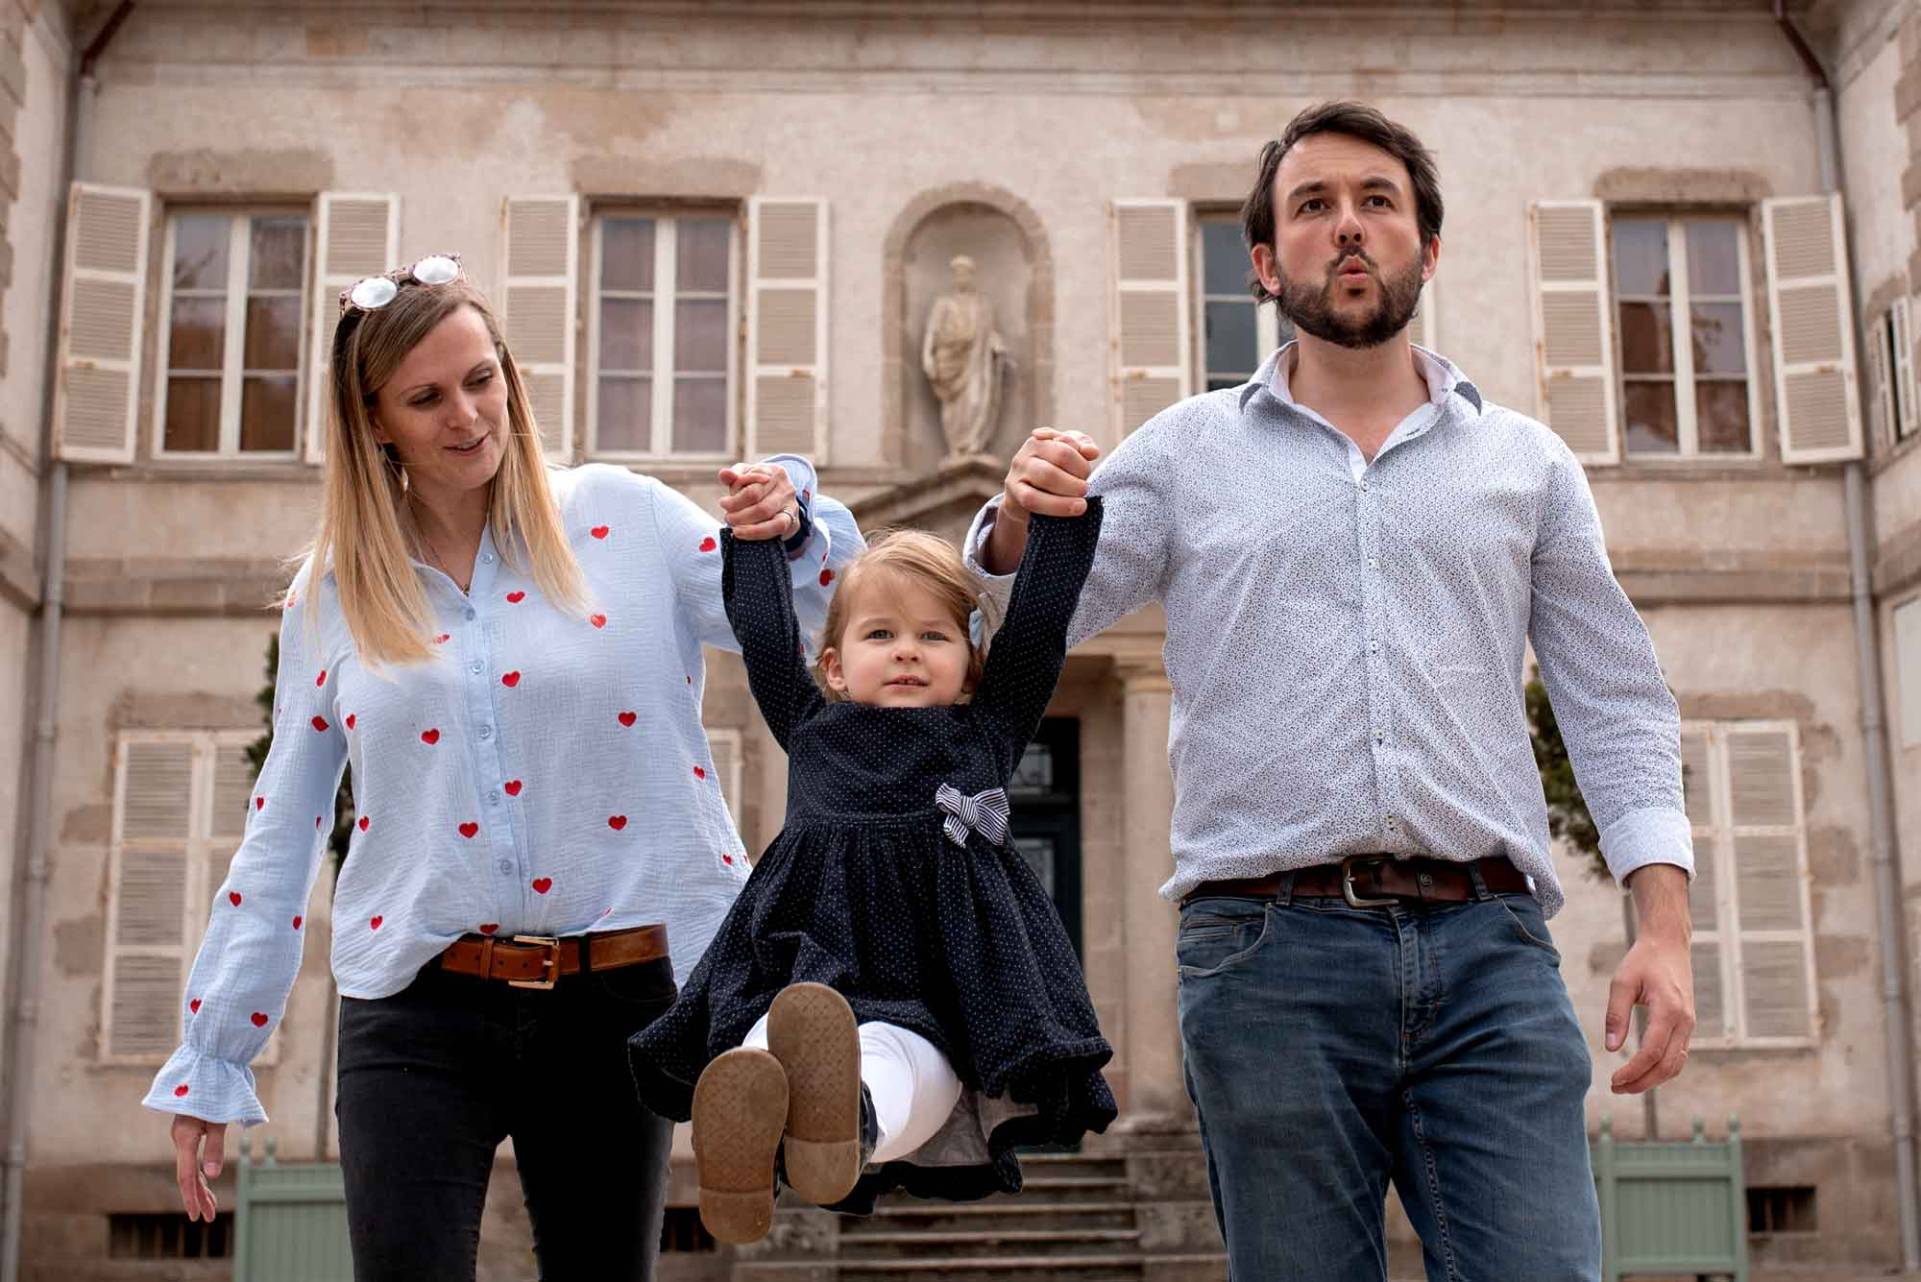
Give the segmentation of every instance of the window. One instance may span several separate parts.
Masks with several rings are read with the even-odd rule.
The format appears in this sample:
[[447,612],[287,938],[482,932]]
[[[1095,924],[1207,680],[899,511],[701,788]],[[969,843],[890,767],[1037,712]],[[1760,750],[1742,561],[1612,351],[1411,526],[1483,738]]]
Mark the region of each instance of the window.
[[115,1213],[108,1216],[108,1257],[116,1259],[169,1260],[212,1260],[232,1258],[234,1231],[232,1211],[219,1211],[211,1222],[191,1221],[176,1211],[159,1213]]
[[1818,1218],[1816,1212],[1816,1189],[1811,1186],[1751,1186],[1746,1189],[1748,1206],[1748,1230],[1750,1234],[1768,1234],[1818,1231]]
[[1910,330],[1911,310],[1908,298],[1901,298],[1867,325],[1866,366],[1870,417],[1877,440],[1892,445],[1921,433],[1921,406],[1916,403],[1921,390],[1916,383]]
[[1615,215],[1611,235],[1626,452],[1641,457],[1752,456],[1755,452],[1748,250],[1746,221],[1733,217],[1666,218]]
[[606,213],[593,220],[592,297],[589,306],[589,451],[604,457],[695,456],[720,460],[734,456],[739,277],[736,219],[729,211],[672,214]]
[[158,452],[163,455],[293,457],[300,397],[300,357],[309,235],[307,215],[300,212],[179,211],[168,217],[157,402]]
[[[209,907],[243,835],[254,783],[245,749],[258,735],[252,731],[140,732],[121,736],[115,752],[115,789],[107,947],[100,1046],[103,1060],[157,1065],[180,1041],[186,977],[209,918]],[[255,1063],[270,1063],[278,1038],[273,1038]]]
[[1293,336],[1293,327],[1271,303],[1257,305],[1247,286],[1250,263],[1238,214],[1204,214],[1197,215],[1199,268],[1194,277],[1200,282],[1201,360],[1205,391],[1236,387],[1249,381],[1265,358]]
[[1705,1045],[1754,1047],[1812,1045],[1816,1030],[1812,940],[1797,728],[1786,722],[1721,722],[1684,724],[1682,744],[1686,806],[1693,832],[1697,876],[1690,889],[1697,1016],[1696,1042]]

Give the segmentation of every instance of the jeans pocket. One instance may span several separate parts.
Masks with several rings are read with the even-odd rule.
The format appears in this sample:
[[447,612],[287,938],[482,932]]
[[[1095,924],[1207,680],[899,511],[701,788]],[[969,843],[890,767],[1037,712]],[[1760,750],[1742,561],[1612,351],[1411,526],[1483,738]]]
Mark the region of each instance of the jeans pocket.
[[1256,900],[1207,900],[1198,902],[1183,912],[1177,941],[1177,969],[1180,980],[1205,979],[1231,969],[1256,953],[1267,936],[1272,915],[1267,904]]
[[1558,949],[1553,942],[1537,900],[1530,894],[1515,895],[1498,895],[1496,898],[1519,940],[1542,950],[1551,956],[1558,967],[1561,959]]
[[664,1010],[678,996],[670,961],[663,957],[634,965],[590,972],[596,991],[610,1006],[631,1011]]

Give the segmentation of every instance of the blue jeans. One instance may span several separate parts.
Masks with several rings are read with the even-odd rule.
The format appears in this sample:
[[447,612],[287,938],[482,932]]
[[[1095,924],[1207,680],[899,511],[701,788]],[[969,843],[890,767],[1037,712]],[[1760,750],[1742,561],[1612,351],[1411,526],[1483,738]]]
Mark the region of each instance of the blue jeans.
[[1489,895],[1462,904],[1356,909],[1339,899],[1292,897],[1286,882],[1275,899],[1205,898],[1183,907],[1178,941],[1180,1013],[1188,1089],[1198,1111],[1213,1195],[1236,1282],[1379,1282],[1385,1278],[1384,1203],[1391,1179],[1423,1243],[1430,1282],[1593,1282],[1600,1277],[1601,1237],[1583,1112],[1592,1066],[1540,909],[1531,895]]

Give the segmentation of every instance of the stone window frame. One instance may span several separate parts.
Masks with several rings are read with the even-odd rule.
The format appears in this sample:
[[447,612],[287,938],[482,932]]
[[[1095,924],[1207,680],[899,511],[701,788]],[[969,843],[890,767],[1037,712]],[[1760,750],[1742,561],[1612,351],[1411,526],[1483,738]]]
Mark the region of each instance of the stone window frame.
[[[746,307],[746,203],[732,200],[677,200],[669,201],[624,200],[595,202],[588,210],[581,296],[583,347],[580,367],[585,384],[585,426],[583,460],[628,463],[725,463],[740,457],[746,428],[742,404],[744,392],[743,326]],[[671,278],[680,219],[724,217],[730,224],[728,314],[725,332],[727,360],[725,402],[727,418],[723,448],[713,451],[677,451],[672,448],[672,379],[653,378],[649,441],[646,449],[613,449],[600,445],[600,369],[603,229],[607,218],[647,218],[675,229],[667,239],[656,236],[656,285],[660,279],[660,263],[666,261]],[[657,373],[664,351],[671,366],[673,325],[660,325],[659,291],[655,290],[654,358]]]
[[[313,308],[314,218],[311,204],[257,200],[238,204],[211,204],[182,200],[165,203],[159,211],[162,253],[155,256],[158,277],[151,348],[153,362],[147,457],[163,463],[299,463],[302,459],[302,437],[306,429],[303,411],[312,377],[308,323]],[[229,369],[236,347],[244,351],[246,301],[257,292],[246,287],[245,260],[231,251],[248,243],[244,225],[254,217],[297,218],[304,224],[305,239],[299,296],[300,331],[297,337],[293,438],[287,450],[244,450],[239,447],[241,386],[246,373],[244,365]],[[165,438],[173,307],[177,221],[181,216],[220,216],[229,219],[231,243],[224,333],[239,339],[229,338],[221,378],[223,389],[219,447],[211,451],[167,449]],[[230,393],[235,404],[226,405]],[[232,288],[237,278],[242,288]]]

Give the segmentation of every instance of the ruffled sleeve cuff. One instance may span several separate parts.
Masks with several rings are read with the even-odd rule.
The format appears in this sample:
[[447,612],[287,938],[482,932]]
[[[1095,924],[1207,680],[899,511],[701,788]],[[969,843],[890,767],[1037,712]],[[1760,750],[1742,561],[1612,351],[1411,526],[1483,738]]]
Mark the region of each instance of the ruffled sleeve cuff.
[[257,1096],[254,1074],[249,1066],[209,1056],[185,1044],[176,1051],[158,1073],[143,1103],[149,1109],[168,1114],[185,1114],[213,1123],[253,1126],[269,1120]]

